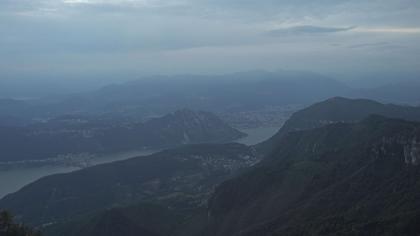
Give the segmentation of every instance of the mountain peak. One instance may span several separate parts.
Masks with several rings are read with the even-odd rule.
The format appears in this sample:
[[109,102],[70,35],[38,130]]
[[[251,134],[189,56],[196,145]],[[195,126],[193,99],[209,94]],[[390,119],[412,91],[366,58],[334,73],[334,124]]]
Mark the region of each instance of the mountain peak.
[[199,114],[205,113],[209,114],[207,112],[197,111],[186,108],[182,108],[182,109],[177,110],[172,113],[173,115],[178,116],[195,116]]
[[332,97],[330,98],[325,100],[324,102],[329,102],[344,101],[348,101],[353,100],[355,99],[351,99],[339,96],[334,96],[336,97]]
[[[178,135],[180,134],[184,144],[208,142],[212,143],[216,142],[220,143],[229,142],[240,138],[247,135],[230,126],[213,113],[201,111],[196,111],[184,108],[184,109],[177,110],[172,113],[159,118],[153,119],[145,123],[150,125],[156,130],[160,130],[164,133],[174,133],[174,131],[179,131]],[[192,140],[196,140],[193,143]]]
[[304,130],[321,127],[329,124],[340,123],[354,123],[366,119],[365,123],[375,123],[385,119],[385,117],[390,118],[402,119],[416,121],[420,121],[420,108],[418,107],[401,106],[389,104],[383,104],[372,100],[364,99],[352,99],[341,97],[334,97],[312,105],[293,114],[290,119],[286,122],[276,135],[275,135],[270,139],[262,143],[258,147],[264,152],[270,152],[281,137],[290,132],[300,130]]
[[[375,105],[382,104],[378,102],[373,100],[362,98],[350,98],[338,96],[334,96],[336,97],[332,97],[320,102],[313,104],[316,105],[320,105],[339,104],[352,104],[356,103],[365,104],[377,104]],[[343,108],[345,108],[344,106]]]

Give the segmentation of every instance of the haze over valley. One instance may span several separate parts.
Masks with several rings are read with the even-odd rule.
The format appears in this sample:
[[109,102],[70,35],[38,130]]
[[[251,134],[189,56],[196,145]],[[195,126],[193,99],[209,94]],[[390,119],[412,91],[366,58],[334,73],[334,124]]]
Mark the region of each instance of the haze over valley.
[[1,0],[0,5],[0,236],[318,236],[393,235],[420,236],[420,3],[416,0],[347,1],[341,0],[224,0]]

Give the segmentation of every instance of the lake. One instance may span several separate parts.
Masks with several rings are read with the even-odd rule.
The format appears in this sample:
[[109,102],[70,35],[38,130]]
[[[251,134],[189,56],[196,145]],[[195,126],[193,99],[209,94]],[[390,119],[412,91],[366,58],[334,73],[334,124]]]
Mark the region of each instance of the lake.
[[[42,177],[49,175],[61,173],[65,173],[81,169],[73,166],[57,166],[47,165],[45,166],[29,168],[16,168],[9,170],[0,170],[0,198],[4,197],[6,194],[14,192],[18,190],[22,187]],[[101,164],[121,160],[127,159],[132,157],[149,155],[160,150],[142,150],[140,151],[133,151],[114,154],[110,154],[101,156],[92,160],[91,163],[93,165]]]
[[245,133],[249,135],[248,136],[235,141],[237,142],[248,145],[253,145],[261,142],[273,136],[280,128],[281,127],[261,127],[257,128],[241,129],[239,130]]
[[[1,198],[8,194],[16,191],[28,184],[42,177],[49,175],[74,171],[80,169],[79,167],[65,166],[40,166],[42,167],[24,168],[16,168],[9,170],[0,170],[0,198]],[[260,128],[242,129],[240,130],[249,135],[246,137],[235,141],[248,145],[256,144],[267,139],[276,133],[279,127],[258,127]],[[90,164],[94,165],[112,162],[138,156],[145,156],[160,151],[158,150],[141,150],[139,151],[133,151],[114,154],[110,154],[101,156],[92,160]]]

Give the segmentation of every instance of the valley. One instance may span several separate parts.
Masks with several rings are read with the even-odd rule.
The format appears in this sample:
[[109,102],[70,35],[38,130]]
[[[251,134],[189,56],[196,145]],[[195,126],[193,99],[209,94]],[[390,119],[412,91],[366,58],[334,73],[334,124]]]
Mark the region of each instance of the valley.
[[[146,156],[162,150],[157,149],[155,150],[144,150],[132,151],[110,154],[103,154],[99,156],[89,156],[88,159],[84,159],[81,161],[77,159],[68,160],[59,160],[25,161],[18,162],[0,163],[0,198],[4,197],[7,194],[11,193],[32,182],[42,177],[54,174],[65,173],[85,168],[90,166],[112,162],[140,156]],[[280,127],[257,127],[259,128],[239,129],[239,130],[248,135],[245,137],[234,141],[236,142],[248,145],[254,145],[269,138],[277,132]]]
[[298,0],[0,0],[0,236],[420,236],[420,0]]
[[[280,129],[248,129],[249,138],[241,140],[252,146],[234,143],[184,145],[152,154],[88,167],[80,170],[43,177],[0,200],[0,207],[6,207],[16,213],[17,218],[41,229],[47,235],[75,236],[80,235],[113,235],[118,232],[132,233],[145,232],[162,236],[173,235],[179,236],[212,235],[269,235],[278,233],[288,235],[326,235],[341,231],[346,235],[353,231],[377,234],[386,231],[411,235],[419,229],[415,223],[420,209],[415,198],[402,198],[419,194],[418,181],[419,140],[420,122],[420,108],[379,103],[371,100],[335,97],[314,104],[294,113]],[[375,216],[376,206],[381,207],[384,218]],[[169,228],[163,229],[157,226],[161,222],[165,222]],[[402,207],[394,208],[389,202],[397,202]],[[409,214],[404,214],[405,209],[415,209]],[[371,188],[378,188],[376,193],[369,192]],[[395,221],[395,226],[386,223]],[[360,219],[360,211],[365,218]],[[148,214],[156,218],[148,219]],[[366,219],[373,219],[373,224]]]

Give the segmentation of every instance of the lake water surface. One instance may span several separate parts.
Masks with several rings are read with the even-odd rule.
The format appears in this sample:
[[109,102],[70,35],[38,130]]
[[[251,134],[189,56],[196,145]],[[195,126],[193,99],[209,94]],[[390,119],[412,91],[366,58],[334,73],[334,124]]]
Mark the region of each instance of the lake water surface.
[[281,127],[260,127],[258,128],[240,129],[240,130],[245,133],[249,135],[248,136],[238,140],[236,142],[248,145],[253,145],[261,142],[266,140],[274,135],[280,128]]
[[[73,171],[81,169],[73,166],[59,166],[45,165],[47,166],[20,168],[15,168],[8,170],[0,170],[0,198],[4,197],[6,194],[14,192],[18,190],[22,187],[42,177],[54,174],[63,173],[67,173]],[[140,151],[133,151],[121,153],[104,155],[94,159],[91,161],[91,165],[94,165],[112,162],[115,161],[127,159],[132,157],[149,155],[160,150],[142,150]]]
[[[23,168],[17,168],[9,170],[0,170],[0,198],[1,198],[8,194],[16,191],[28,184],[42,177],[49,175],[74,171],[80,169],[79,167],[65,166],[41,166],[43,167]],[[267,139],[276,133],[279,127],[258,127],[260,128],[245,129],[241,129],[241,131],[247,133],[247,137],[237,140],[236,142],[248,145],[256,144]],[[107,163],[115,161],[127,159],[133,157],[150,155],[160,150],[141,150],[139,151],[133,151],[115,154],[104,155],[94,159],[91,162],[92,165]]]

